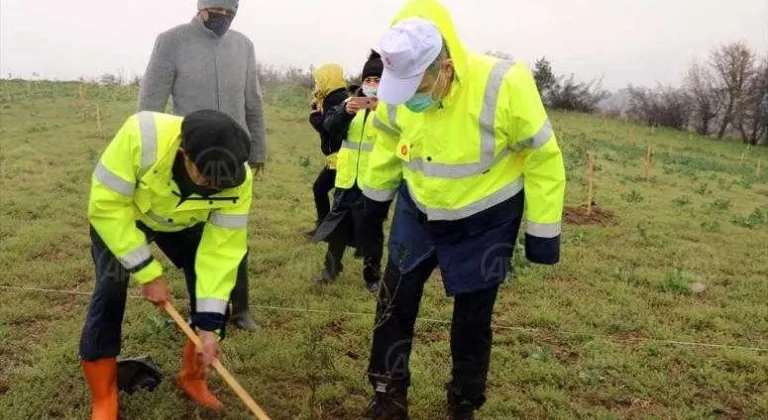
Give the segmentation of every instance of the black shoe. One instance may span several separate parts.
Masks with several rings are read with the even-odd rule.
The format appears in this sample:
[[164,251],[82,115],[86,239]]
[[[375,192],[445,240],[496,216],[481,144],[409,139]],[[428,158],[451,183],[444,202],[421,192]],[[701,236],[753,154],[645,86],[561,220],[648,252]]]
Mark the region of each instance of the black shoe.
[[366,288],[369,293],[374,294],[378,291],[378,282],[370,282],[366,281]]
[[473,405],[468,403],[466,404],[461,404],[452,408],[450,414],[451,417],[448,417],[452,420],[474,420],[475,418],[474,413],[475,409]]
[[381,276],[380,272],[380,268],[376,266],[366,266],[363,270],[363,278],[365,282],[367,290],[371,293],[376,293],[378,290],[378,285],[380,281]]
[[411,420],[408,414],[407,395],[391,390],[387,392],[376,392],[372,398],[366,411],[365,416],[366,420]]
[[474,413],[476,409],[475,405],[468,400],[458,397],[449,390],[447,393],[447,397],[449,416],[449,420],[474,420]]
[[249,313],[245,312],[246,313],[242,313],[234,314],[231,318],[230,322],[240,329],[250,332],[255,332],[259,330],[259,326],[251,316]]
[[324,269],[313,278],[313,282],[320,285],[333,283],[339,275],[337,274],[335,275]]
[[240,329],[251,332],[257,331],[259,327],[258,326],[249,313],[249,297],[248,280],[247,275],[242,276],[238,275],[235,286],[231,295],[232,307],[232,314],[230,320],[230,322]]
[[322,222],[323,221],[316,221],[313,229],[312,229],[308,231],[304,232],[304,235],[310,239],[311,239],[314,237]]

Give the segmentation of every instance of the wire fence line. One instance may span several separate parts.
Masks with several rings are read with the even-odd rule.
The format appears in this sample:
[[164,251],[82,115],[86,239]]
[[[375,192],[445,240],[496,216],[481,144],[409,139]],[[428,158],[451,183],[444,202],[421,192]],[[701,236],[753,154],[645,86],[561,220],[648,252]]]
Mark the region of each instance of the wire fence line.
[[[676,346],[700,347],[761,352],[768,352],[768,348],[751,346],[719,344],[702,342],[680,340],[660,339],[641,337],[626,338],[613,335],[598,334],[589,332],[579,332],[560,330],[492,324],[492,328],[496,330],[517,331],[545,335],[564,335],[597,338],[621,344],[630,344],[644,342],[651,342]],[[364,316],[374,318],[376,313],[317,309],[251,304],[250,307],[262,310],[267,310],[302,313],[314,313],[339,316]],[[0,285],[0,289],[27,292],[32,292],[86,296],[91,296],[91,291],[52,289],[46,288]],[[438,319],[426,317],[418,317],[417,320],[423,322],[447,325],[451,325],[451,320]],[[141,300],[141,296],[128,294],[128,298]]]

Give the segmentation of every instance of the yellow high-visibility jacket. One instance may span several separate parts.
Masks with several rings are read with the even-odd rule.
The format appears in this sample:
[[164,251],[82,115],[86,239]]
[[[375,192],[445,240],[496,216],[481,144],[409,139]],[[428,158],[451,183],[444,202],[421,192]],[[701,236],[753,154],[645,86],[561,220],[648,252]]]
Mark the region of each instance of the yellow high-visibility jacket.
[[366,112],[363,110],[356,114],[349,126],[346,139],[342,143],[341,148],[338,153],[337,166],[337,171],[334,185],[338,188],[348,189],[353,187],[361,174],[364,174],[368,164],[370,154],[372,150],[376,138],[373,123],[374,117],[372,112]]
[[516,64],[465,50],[457,37],[448,11],[437,0],[412,0],[405,5],[392,24],[409,17],[419,17],[435,23],[444,39],[455,70],[454,79],[450,92],[440,104],[423,113],[413,113],[405,105],[393,106],[380,102],[373,123],[379,132],[363,183],[363,193],[375,201],[391,201],[402,179],[406,181],[411,196],[416,204],[429,220],[458,220],[490,208],[525,191],[527,244],[541,244],[546,249],[560,249],[544,244],[553,240],[559,242],[566,179],[562,154],[530,70],[524,63]]
[[247,221],[252,198],[252,173],[248,167],[245,182],[239,187],[225,190],[206,198],[194,194],[179,205],[178,187],[172,178],[172,167],[181,142],[181,129],[182,117],[145,111],[129,117],[103,153],[93,173],[88,210],[89,221],[110,250],[140,285],[152,281],[163,273],[161,265],[153,258],[145,234],[136,226],[139,220],[154,231],[175,232],[205,222],[202,237],[195,259],[196,285],[196,311],[225,314],[231,290],[234,286],[238,267],[247,250]]

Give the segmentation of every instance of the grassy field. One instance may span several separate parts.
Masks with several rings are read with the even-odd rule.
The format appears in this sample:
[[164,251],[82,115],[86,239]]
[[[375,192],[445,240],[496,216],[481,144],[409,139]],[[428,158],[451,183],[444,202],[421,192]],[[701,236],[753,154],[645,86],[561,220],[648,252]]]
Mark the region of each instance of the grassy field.
[[[545,418],[731,418],[768,419],[768,148],[752,148],[590,116],[552,112],[551,117],[566,157],[568,220],[564,228],[562,263],[555,268],[528,265],[519,254],[515,259],[515,276],[503,285],[494,315],[495,331],[487,404],[479,414],[480,419]],[[0,254],[0,416],[4,419],[86,419],[90,400],[78,366],[78,339],[93,282],[86,215],[90,173],[109,138],[136,106],[134,88],[88,86],[84,104],[78,100],[78,84],[0,82],[1,187]],[[250,272],[253,313],[264,328],[251,335],[232,330],[224,346],[224,363],[274,419],[357,419],[364,410],[370,390],[365,375],[375,299],[364,291],[359,264],[348,251],[345,272],[336,284],[320,288],[309,281],[321,265],[324,247],[309,243],[301,234],[314,220],[310,185],[323,164],[315,135],[307,123],[302,93],[270,88],[267,92],[269,158],[266,174],[256,182],[250,229]],[[157,391],[121,396],[121,413],[128,419],[250,418],[245,408],[217,375],[212,385],[229,410],[219,416],[193,406],[176,391],[172,380],[180,365],[183,333],[165,322],[167,317],[140,299],[130,299],[124,325],[123,356],[151,355],[167,375]],[[449,324],[452,307],[437,279],[429,282],[422,307],[412,365],[414,382],[410,395],[413,419],[435,419],[443,417],[444,384],[450,375]],[[595,212],[587,217],[578,207],[587,200],[587,151],[596,153]],[[184,283],[179,272],[170,270],[175,299],[186,311]],[[655,150],[647,180],[643,160],[650,144]],[[26,287],[77,292],[68,294],[15,288]],[[691,285],[698,282],[706,286],[703,292],[691,292]],[[755,174],[759,158],[764,166],[761,177]],[[104,116],[101,136],[96,115]]]

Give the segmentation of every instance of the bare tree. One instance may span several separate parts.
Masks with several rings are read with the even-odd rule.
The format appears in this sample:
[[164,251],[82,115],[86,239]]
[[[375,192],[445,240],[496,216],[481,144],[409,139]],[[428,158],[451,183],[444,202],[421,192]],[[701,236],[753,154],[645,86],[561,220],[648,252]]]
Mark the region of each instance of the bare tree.
[[698,63],[694,62],[688,72],[685,79],[685,91],[691,102],[691,123],[698,134],[707,136],[710,132],[710,126],[718,115],[720,108],[720,104],[714,86],[714,78],[708,68],[702,66]]
[[744,90],[737,103],[734,111],[733,126],[740,132],[742,139],[745,143],[755,145],[762,139],[768,135],[768,56],[762,62],[750,75],[745,85]]
[[744,42],[736,42],[721,47],[712,52],[710,60],[710,65],[714,71],[717,79],[716,81],[715,90],[719,96],[719,100],[723,107],[722,117],[717,135],[719,139],[724,136],[729,125],[733,123],[735,109],[745,91],[746,85],[754,70],[755,55]]
[[101,84],[106,85],[118,85],[122,83],[121,77],[117,75],[109,73],[106,73],[101,76],[99,80]]
[[541,96],[545,103],[548,103],[549,96],[551,91],[557,83],[557,79],[552,70],[551,62],[545,58],[547,57],[541,57],[535,62],[533,72],[534,77],[536,84]]
[[684,90],[678,88],[658,86],[655,90],[643,87],[636,87],[629,85],[628,90],[630,97],[628,109],[628,114],[633,120],[643,122],[652,126],[662,126],[682,130],[686,128],[690,117],[690,101]]
[[596,111],[600,102],[608,97],[608,92],[602,89],[600,80],[593,80],[589,82],[577,82],[574,75],[572,74],[567,78],[561,76],[557,77],[557,80],[550,89],[548,96],[548,105],[555,109],[592,113]]

